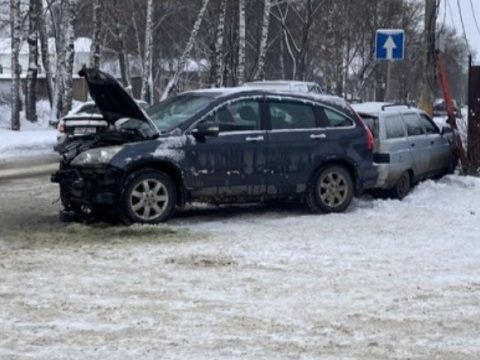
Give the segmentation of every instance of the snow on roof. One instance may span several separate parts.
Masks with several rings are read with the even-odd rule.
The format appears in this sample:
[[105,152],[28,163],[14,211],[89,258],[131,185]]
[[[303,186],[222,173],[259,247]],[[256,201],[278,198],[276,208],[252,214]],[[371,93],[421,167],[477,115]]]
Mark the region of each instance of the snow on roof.
[[[210,63],[207,59],[203,59],[195,60],[190,58],[186,60],[184,71],[189,72],[204,72],[210,70]],[[175,71],[178,66],[178,59],[174,59],[170,60],[161,60],[162,67],[164,71]]]
[[[0,38],[0,54],[9,54],[11,53],[12,45],[11,38]],[[26,41],[22,41],[21,44],[20,53],[23,54],[28,54],[28,45]]]
[[[92,40],[90,38],[84,37],[80,37],[74,40],[74,51],[78,53],[88,53],[90,52]],[[48,44],[49,52],[52,53],[56,52],[56,47],[55,38],[52,37],[48,39]]]
[[391,104],[387,102],[363,102],[365,103],[361,103],[351,104],[352,108],[356,111],[360,113],[364,113],[377,114],[381,111],[382,111],[382,106],[389,104]]

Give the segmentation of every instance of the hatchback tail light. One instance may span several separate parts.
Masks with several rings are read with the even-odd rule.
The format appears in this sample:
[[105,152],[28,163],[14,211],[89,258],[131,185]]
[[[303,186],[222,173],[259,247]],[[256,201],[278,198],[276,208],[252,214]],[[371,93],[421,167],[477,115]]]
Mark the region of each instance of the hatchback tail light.
[[374,150],[375,143],[373,134],[372,132],[365,122],[361,117],[354,109],[350,107],[351,111],[354,113],[358,120],[363,126],[366,132],[367,142],[367,147],[369,151],[373,152]]
[[62,123],[60,123],[57,128],[58,131],[63,134],[64,133],[66,133],[66,128],[64,124]]

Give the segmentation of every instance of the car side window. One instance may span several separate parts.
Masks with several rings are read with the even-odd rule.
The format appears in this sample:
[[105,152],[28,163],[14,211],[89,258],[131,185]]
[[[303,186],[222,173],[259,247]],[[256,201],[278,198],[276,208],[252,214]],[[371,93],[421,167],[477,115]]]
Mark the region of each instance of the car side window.
[[411,113],[409,114],[403,114],[402,116],[404,120],[407,129],[407,133],[409,137],[410,136],[424,135],[424,131],[420,122],[420,120],[416,113]]
[[386,131],[386,138],[389,139],[393,139],[398,138],[405,137],[405,130],[402,119],[399,115],[390,115],[385,117],[384,119]]
[[440,132],[438,128],[433,122],[432,120],[425,115],[424,114],[420,114],[420,119],[424,126],[427,134],[439,134]]
[[315,113],[312,105],[287,101],[283,101],[279,102],[275,101],[268,101],[272,130],[285,129],[303,129],[314,128],[317,126]]
[[324,107],[323,109],[327,123],[327,127],[346,127],[353,126],[354,124],[353,120],[350,119],[342,114]]
[[218,125],[221,132],[242,131],[257,130],[261,128],[260,104],[255,100],[250,100],[242,100],[225,104],[207,116],[202,123],[210,125]]

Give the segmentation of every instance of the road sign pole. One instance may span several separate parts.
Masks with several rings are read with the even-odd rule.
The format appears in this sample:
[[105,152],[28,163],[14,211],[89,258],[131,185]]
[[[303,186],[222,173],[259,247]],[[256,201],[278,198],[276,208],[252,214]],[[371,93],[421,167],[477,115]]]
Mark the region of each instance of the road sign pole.
[[391,75],[391,69],[393,60],[388,60],[387,63],[387,72],[386,85],[386,89],[384,99],[384,101],[389,101],[393,100],[392,92]]

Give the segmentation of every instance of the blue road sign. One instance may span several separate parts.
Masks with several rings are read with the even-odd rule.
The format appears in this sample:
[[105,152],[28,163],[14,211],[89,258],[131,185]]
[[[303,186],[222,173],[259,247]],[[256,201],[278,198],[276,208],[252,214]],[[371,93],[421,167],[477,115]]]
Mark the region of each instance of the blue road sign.
[[404,56],[404,30],[400,29],[378,29],[376,32],[376,60],[403,60]]

